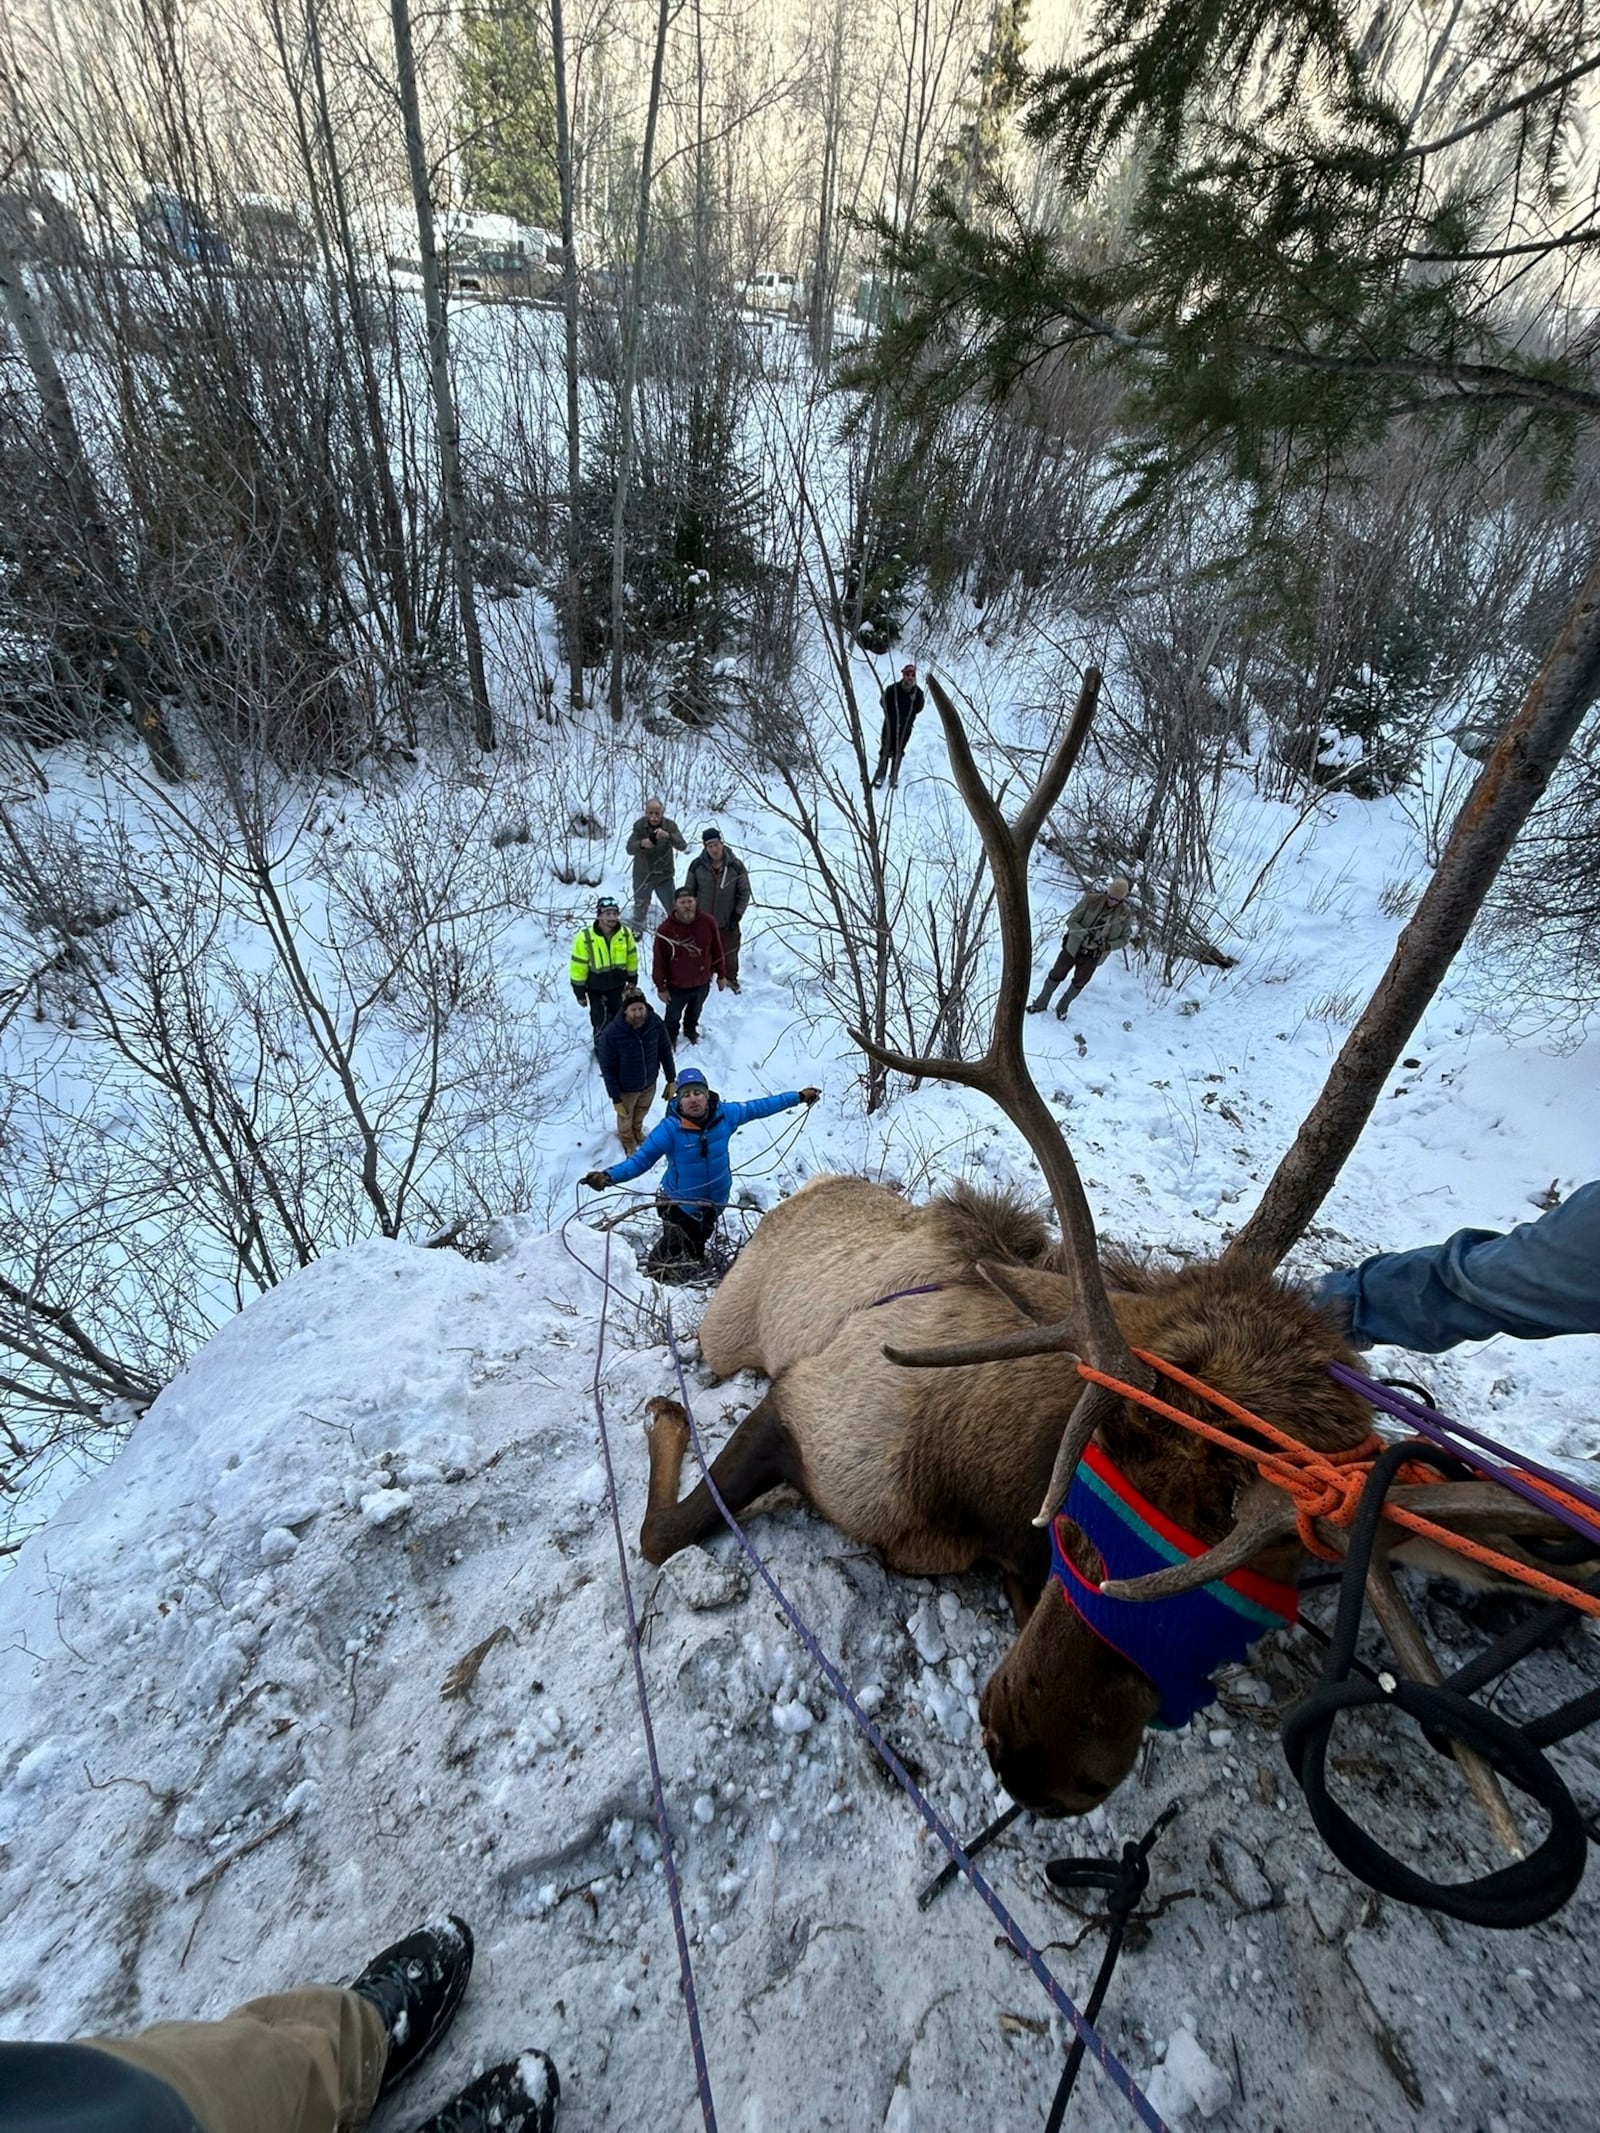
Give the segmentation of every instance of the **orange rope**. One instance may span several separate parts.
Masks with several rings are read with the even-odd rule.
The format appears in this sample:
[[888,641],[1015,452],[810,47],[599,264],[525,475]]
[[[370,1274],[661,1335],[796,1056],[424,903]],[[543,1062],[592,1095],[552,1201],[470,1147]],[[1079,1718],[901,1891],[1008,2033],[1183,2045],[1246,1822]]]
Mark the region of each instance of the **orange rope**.
[[[1299,1536],[1310,1553],[1327,1561],[1342,1560],[1338,1551],[1322,1541],[1313,1528],[1319,1519],[1341,1528],[1352,1524],[1370,1468],[1388,1445],[1374,1432],[1356,1446],[1326,1451],[1315,1450],[1179,1368],[1146,1351],[1134,1349],[1136,1359],[1268,1439],[1278,1450],[1269,1451],[1245,1442],[1218,1425],[1192,1416],[1159,1397],[1079,1362],[1081,1377],[1120,1395],[1257,1466],[1263,1478],[1286,1492],[1296,1508]],[[1442,1547],[1595,1617],[1600,1617],[1600,1597],[1438,1525],[1412,1510],[1385,1502],[1382,1516]],[[1402,1477],[1432,1482],[1438,1478],[1430,1468],[1401,1468]],[[1561,1501],[1564,1493],[1546,1483],[1546,1493]]]

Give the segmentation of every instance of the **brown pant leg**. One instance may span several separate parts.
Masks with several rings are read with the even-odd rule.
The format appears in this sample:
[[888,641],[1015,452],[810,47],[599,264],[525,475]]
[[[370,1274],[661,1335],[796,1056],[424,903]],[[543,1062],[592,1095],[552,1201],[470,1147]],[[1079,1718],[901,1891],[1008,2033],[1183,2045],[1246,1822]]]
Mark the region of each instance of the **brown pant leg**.
[[654,1094],[653,1086],[642,1091],[624,1092],[615,1103],[618,1136],[625,1154],[633,1154],[645,1136],[647,1116]]
[[1079,992],[1088,984],[1103,958],[1098,952],[1091,952],[1078,957],[1072,965],[1072,984],[1071,991],[1075,994]]
[[247,2002],[218,2021],[160,2022],[128,2038],[90,2038],[84,2042],[137,2065],[176,2090],[206,2133],[348,2133],[364,2124],[375,2102],[388,2049],[377,2008],[359,1994],[332,1986],[309,1986]]
[[724,975],[729,985],[738,986],[741,935],[739,925],[719,929],[725,965]]
[[648,1114],[655,1095],[654,1085],[635,1094],[629,1099],[632,1105],[631,1127],[636,1148],[648,1132]]

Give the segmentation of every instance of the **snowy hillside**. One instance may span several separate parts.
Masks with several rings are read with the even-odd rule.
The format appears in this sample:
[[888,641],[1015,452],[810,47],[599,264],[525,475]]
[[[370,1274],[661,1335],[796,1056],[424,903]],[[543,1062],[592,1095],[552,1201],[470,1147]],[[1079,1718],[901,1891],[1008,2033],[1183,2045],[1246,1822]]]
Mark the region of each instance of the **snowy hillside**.
[[[31,1545],[3,1592],[4,2030],[34,2036],[220,2009],[269,1983],[352,1973],[370,1949],[426,1911],[459,1907],[479,1931],[479,1970],[459,2028],[420,2086],[443,2095],[478,2061],[535,2042],[557,2058],[569,2129],[699,2122],[590,1397],[605,1240],[578,1224],[560,1238],[508,1232],[494,1264],[376,1243],[328,1258],[244,1312],[162,1398],[123,1457]],[[955,1888],[922,1914],[913,1897],[938,1859],[725,1541],[650,1574],[632,1551],[644,1493],[640,1401],[670,1382],[657,1302],[617,1255],[602,1387],[720,2123],[742,2129],[1019,2127],[1040,2123],[1060,2064],[1045,2001],[970,1894]],[[1594,1885],[1551,1927],[1490,1941],[1368,1898],[1320,1853],[1270,1734],[1271,1705],[1308,1675],[1309,1652],[1283,1641],[1183,1736],[1153,1740],[1139,1777],[1083,1830],[1019,1826],[995,1858],[999,1891],[1081,2000],[1102,1938],[1049,1900],[1042,1859],[1138,1834],[1169,1797],[1187,1804],[1156,1856],[1155,1892],[1178,1897],[1119,1971],[1106,2033],[1140,2078],[1186,2026],[1233,2091],[1215,2125],[1580,2127],[1599,2078],[1593,2003]],[[797,1508],[755,1522],[777,1574],[948,1815],[969,1828],[992,1809],[971,1694],[1007,1635],[998,1594],[978,1580],[894,1581]],[[1459,1851],[1430,1770],[1400,1810],[1401,1832],[1445,1862]],[[1130,2122],[1090,2068],[1070,2123],[1089,2128]],[[737,1383],[696,1400],[714,1436],[752,1390]],[[1176,2121],[1188,2089],[1156,2073],[1155,2094]],[[426,2098],[401,2096],[385,2123],[403,2126]],[[1576,1757],[1579,1785],[1596,1798],[1595,1764]]]
[[[140,1422],[122,1456],[69,1500],[0,1584],[0,2031],[43,2037],[209,2012],[298,1977],[348,1977],[373,1949],[428,1911],[459,1909],[479,1933],[479,1970],[455,2037],[380,2123],[402,2129],[482,2062],[537,2044],[558,2062],[567,2129],[699,2124],[592,1391],[603,1319],[602,1396],[720,2125],[748,2133],[819,2127],[902,2133],[1041,2125],[1062,2059],[1047,2000],[968,1890],[914,1903],[939,1857],[726,1539],[651,1573],[634,1546],[644,1499],[643,1400],[673,1387],[666,1315],[689,1338],[701,1300],[637,1276],[643,1215],[607,1237],[581,1220],[496,1223],[488,1262],[376,1241],[325,1256],[231,1318]],[[1577,2131],[1598,2092],[1595,1875],[1552,1925],[1491,1939],[1370,1897],[1321,1851],[1273,1733],[1317,1665],[1309,1639],[1277,1638],[1184,1734],[1151,1737],[1137,1777],[1084,1825],[1018,1824],[989,1860],[999,1892],[1081,2005],[1104,1935],[1049,1896],[1042,1861],[1139,1836],[1169,1799],[1185,1806],[1155,1855],[1154,1895],[1169,1902],[1119,1968],[1103,2030],[1174,2125]],[[1419,864],[1399,812],[1331,800],[1292,845],[1244,925],[1239,966],[1162,991],[1117,959],[1072,1011],[1028,1024],[1037,1077],[1071,1135],[1103,1231],[1130,1240],[1212,1250],[1253,1201],[1338,1045],[1337,997],[1370,988],[1394,935],[1382,887]],[[1530,1214],[1533,1194],[1600,1171],[1593,1049],[1548,1054],[1486,1030],[1463,977],[1434,1008],[1301,1260],[1305,1267]],[[809,964],[771,886],[795,861],[753,807],[716,813],[757,881],[741,997],[713,996],[697,1060],[732,1097],[822,1081],[824,1105],[740,1135],[735,1176],[760,1206],[817,1169],[856,1169],[923,1192],[945,1177],[1028,1178],[1021,1142],[973,1098],[930,1086],[864,1118],[848,1041],[808,1003]],[[969,1832],[997,1805],[975,1726],[976,1690],[1010,1637],[997,1584],[897,1579],[794,1505],[752,1521],[777,1576],[953,1824]],[[551,885],[549,910],[518,933],[518,971],[555,1062],[538,1095],[540,1191],[558,1212],[615,1142],[563,975],[567,928],[591,890]],[[1595,1339],[1531,1347],[1500,1341],[1425,1366],[1445,1406],[1593,1474]],[[1471,1818],[1437,1762],[1351,1730],[1349,1756],[1387,1802],[1389,1838],[1445,1874],[1484,1870]],[[920,744],[893,833],[924,838],[946,791],[935,743]],[[1528,1668],[1528,1695],[1541,1706],[1600,1677],[1594,1638]],[[1229,869],[1248,882],[1291,820],[1251,811]],[[1091,2065],[1068,2120],[1085,2131],[1132,2121]],[[749,1379],[694,1394],[714,1443],[758,1393]],[[1600,1806],[1600,1764],[1585,1744],[1556,1752],[1586,1810]],[[1429,1627],[1446,1651],[1474,1636],[1456,1604],[1434,1593]],[[1075,890],[1045,871],[1034,887],[1040,936]],[[687,830],[716,797],[707,769],[678,808]]]

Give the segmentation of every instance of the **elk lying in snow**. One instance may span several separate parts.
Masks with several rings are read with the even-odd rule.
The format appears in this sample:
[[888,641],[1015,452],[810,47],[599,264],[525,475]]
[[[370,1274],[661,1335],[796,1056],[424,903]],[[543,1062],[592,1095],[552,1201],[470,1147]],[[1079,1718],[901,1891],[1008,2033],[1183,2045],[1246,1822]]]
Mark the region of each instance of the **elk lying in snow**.
[[[1038,1313],[1070,1324],[1079,1314],[1074,1281],[1049,1267],[1044,1225],[1012,1204],[961,1191],[914,1208],[887,1188],[854,1178],[816,1179],[765,1217],[710,1305],[699,1332],[704,1359],[720,1375],[755,1367],[773,1384],[712,1464],[718,1490],[736,1513],[776,1485],[790,1484],[852,1540],[878,1548],[889,1568],[926,1577],[993,1563],[1003,1572],[1021,1633],[983,1692],[979,1715],[994,1768],[1010,1795],[1043,1812],[1085,1812],[1124,1778],[1159,1701],[1152,1683],[1052,1592],[1039,1604],[1050,1570],[1050,1534],[1032,1523],[1085,1383],[1058,1351],[924,1371],[888,1361],[883,1350],[1015,1339],[1020,1311],[978,1269],[987,1264]],[[1347,1353],[1324,1319],[1300,1294],[1259,1276],[1213,1265],[1171,1274],[1115,1267],[1117,1320],[1130,1344],[1153,1350],[1322,1448],[1358,1442],[1370,1427],[1366,1409],[1327,1378],[1324,1364]],[[1248,1476],[1242,1464],[1120,1400],[1098,1429],[1099,1442],[1137,1491],[1196,1537],[1221,1542]],[[640,1548],[655,1563],[716,1530],[721,1519],[704,1481],[677,1501],[687,1429],[676,1402],[651,1402],[649,1499]],[[1098,1578],[1092,1548],[1076,1536],[1071,1543],[1078,1569]],[[1287,1576],[1297,1550],[1280,1545],[1268,1570]]]
[[[955,770],[994,869],[1004,964],[991,1049],[979,1063],[910,1059],[857,1039],[894,1069],[960,1081],[991,1093],[1029,1141],[1052,1190],[1062,1241],[1014,1199],[957,1190],[918,1207],[861,1178],[818,1178],[765,1216],[704,1315],[703,1357],[721,1376],[751,1366],[772,1382],[711,1466],[718,1491],[736,1514],[775,1486],[792,1485],[843,1532],[907,1574],[938,1575],[992,1562],[1002,1570],[1021,1629],[979,1701],[985,1747],[1012,1798],[1040,1812],[1083,1813],[1120,1784],[1152,1719],[1178,1722],[1207,1699],[1206,1677],[1292,1608],[1291,1584],[1301,1553],[1285,1496],[1256,1480],[1254,1467],[1078,1375],[1077,1352],[1125,1384],[1153,1382],[1129,1350],[1145,1349],[1321,1451],[1350,1446],[1369,1434],[1368,1410],[1327,1375],[1329,1362],[1353,1360],[1337,1332],[1306,1297],[1256,1262],[1229,1260],[1158,1273],[1116,1261],[1103,1270],[1071,1154],[1022,1060],[1022,1005],[1030,958],[1025,873],[1028,850],[1064,779],[1086,706],[1014,829],[1003,824],[936,686]],[[676,1402],[651,1402],[649,1495],[640,1548],[656,1564],[718,1528],[719,1514],[704,1481],[678,1500],[688,1426]],[[1100,1596],[1106,1551],[1139,1526],[1180,1529],[1195,1559],[1147,1576],[1137,1599]],[[1545,1516],[1488,1484],[1430,1490],[1430,1514],[1505,1536],[1550,1528]],[[1415,1632],[1385,1571],[1369,1588],[1392,1636]],[[1162,1397],[1191,1413],[1204,1410],[1182,1387],[1163,1382]]]

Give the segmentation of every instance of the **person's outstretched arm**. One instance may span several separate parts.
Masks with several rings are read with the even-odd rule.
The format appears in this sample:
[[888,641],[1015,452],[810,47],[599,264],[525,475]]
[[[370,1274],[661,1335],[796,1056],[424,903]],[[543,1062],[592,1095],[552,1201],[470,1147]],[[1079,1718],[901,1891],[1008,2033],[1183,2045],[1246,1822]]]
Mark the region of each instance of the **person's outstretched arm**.
[[654,1127],[632,1155],[603,1171],[595,1171],[585,1174],[582,1182],[596,1191],[631,1180],[657,1164],[669,1153],[672,1144],[669,1123],[664,1119]]
[[809,1086],[802,1090],[748,1100],[743,1102],[723,1103],[720,1114],[730,1122],[730,1129],[751,1121],[771,1116],[802,1104],[811,1105],[819,1099],[821,1091]]
[[1600,1332],[1600,1181],[1584,1185],[1542,1217],[1505,1233],[1465,1228],[1438,1244],[1406,1252],[1375,1255],[1356,1267],[1327,1275],[1316,1286],[1316,1296],[1342,1312],[1357,1346],[1391,1343],[1428,1354],[1502,1333],[1521,1339],[1542,1339],[1570,1333]]

